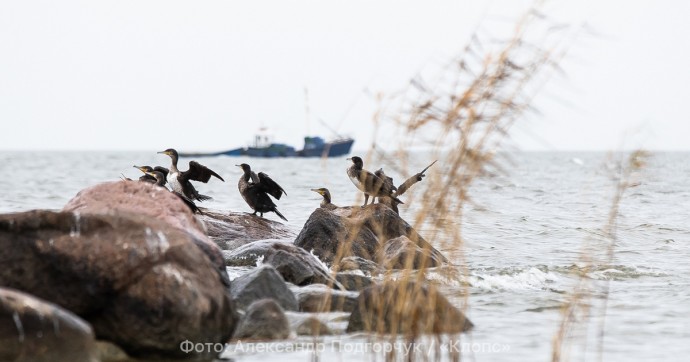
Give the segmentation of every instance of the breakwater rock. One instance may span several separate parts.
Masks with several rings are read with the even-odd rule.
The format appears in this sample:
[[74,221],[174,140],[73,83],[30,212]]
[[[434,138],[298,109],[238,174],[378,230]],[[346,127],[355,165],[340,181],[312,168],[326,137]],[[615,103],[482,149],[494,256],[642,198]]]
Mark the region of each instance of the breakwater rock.
[[398,268],[404,266],[409,258],[411,265],[418,267],[435,267],[447,262],[446,258],[420,235],[409,224],[390,208],[383,204],[373,204],[363,208],[351,207],[341,207],[333,209],[319,208],[312,213],[294,242],[298,246],[312,252],[325,262],[337,265],[345,258],[356,257],[371,261],[388,268]]

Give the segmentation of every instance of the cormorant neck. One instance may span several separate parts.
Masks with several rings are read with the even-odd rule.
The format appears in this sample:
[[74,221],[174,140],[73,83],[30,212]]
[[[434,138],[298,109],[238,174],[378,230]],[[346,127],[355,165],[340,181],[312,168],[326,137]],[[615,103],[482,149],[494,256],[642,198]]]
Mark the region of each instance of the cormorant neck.
[[329,193],[325,193],[323,196],[324,199],[322,203],[325,204],[330,204],[331,202],[331,197]]
[[251,171],[245,171],[243,175],[243,178],[245,182],[249,182],[249,181],[251,177]]

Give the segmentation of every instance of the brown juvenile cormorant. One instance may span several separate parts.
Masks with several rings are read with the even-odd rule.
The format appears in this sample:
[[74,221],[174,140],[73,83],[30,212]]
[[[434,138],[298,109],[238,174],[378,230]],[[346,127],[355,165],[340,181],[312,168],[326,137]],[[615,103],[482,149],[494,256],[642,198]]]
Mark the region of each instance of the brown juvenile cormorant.
[[[167,181],[165,176],[163,172],[156,170],[150,171],[145,171],[145,175],[149,176],[155,180],[155,185],[164,188],[168,190],[165,186]],[[174,191],[170,191],[182,200],[190,209],[194,213],[201,212],[195,204],[190,199],[179,193]],[[142,181],[140,177],[140,181],[145,182],[149,181]]]
[[139,178],[139,181],[150,183],[157,183],[156,178],[148,174],[148,172],[158,171],[162,173],[165,179],[168,173],[168,169],[160,166],[153,167],[147,166],[138,166],[134,165],[133,167],[138,169],[145,174]]
[[337,206],[331,203],[331,195],[328,189],[326,188],[320,188],[316,189],[312,189],[310,190],[319,193],[323,198],[322,202],[320,203],[320,207],[332,210],[337,208]]
[[178,152],[174,149],[169,149],[157,153],[168,155],[173,160],[167,176],[167,181],[173,191],[181,194],[191,200],[205,201],[213,198],[208,196],[199,194],[193,186],[190,181],[191,180],[207,183],[212,175],[224,182],[223,178],[213,171],[195,161],[190,161],[188,170],[184,172],[179,171],[177,167],[178,157]]
[[[437,161],[434,161],[420,172],[412,176],[406,180],[403,184],[399,185],[393,194],[396,198],[397,197],[403,194],[412,186],[416,183],[422,181],[423,177],[425,177],[425,172]],[[379,197],[379,202],[387,205],[397,213],[398,213],[398,204],[400,203],[398,199],[394,199],[390,197]],[[393,179],[385,174],[382,168],[375,172],[375,175],[380,178],[386,183],[393,185]]]
[[369,196],[372,196],[372,203],[374,203],[374,198],[382,196],[394,198],[398,203],[403,203],[393,195],[395,188],[392,184],[392,182],[387,182],[368,171],[363,169],[363,162],[361,158],[355,155],[354,157],[346,159],[352,161],[353,165],[348,168],[347,171],[348,176],[355,186],[359,189],[364,192],[365,200],[363,207],[367,205]]
[[263,172],[259,172],[258,175],[253,172],[248,164],[244,163],[240,165],[235,165],[243,169],[244,174],[240,178],[238,184],[239,191],[245,201],[254,211],[254,216],[258,211],[263,218],[263,213],[268,212],[275,212],[282,220],[289,221],[277,210],[276,206],[269,196],[270,195],[279,200],[283,193],[287,195],[284,189]]

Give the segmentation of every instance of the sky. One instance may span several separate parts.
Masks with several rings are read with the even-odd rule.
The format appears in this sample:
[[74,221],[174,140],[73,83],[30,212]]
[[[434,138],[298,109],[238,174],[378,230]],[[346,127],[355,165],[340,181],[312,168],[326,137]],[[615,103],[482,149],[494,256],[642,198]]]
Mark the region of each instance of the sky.
[[[411,78],[430,65],[446,62],[459,53],[479,26],[496,37],[509,36],[513,24],[532,2],[515,0],[495,1],[302,1],[215,1],[193,2],[169,1],[21,1],[0,1],[0,150],[160,150],[172,147],[182,151],[217,151],[248,145],[260,126],[267,126],[275,141],[301,147],[305,134],[333,137],[333,131],[356,138],[355,149],[366,149],[373,138],[372,120],[378,106],[375,95],[394,94],[407,86]],[[548,82],[535,101],[540,113],[518,120],[512,133],[513,142],[523,150],[609,150],[642,147],[653,150],[689,150],[690,125],[686,108],[690,80],[689,1],[592,1],[546,1],[545,11],[560,21],[589,30],[575,41],[561,65],[565,75]]]

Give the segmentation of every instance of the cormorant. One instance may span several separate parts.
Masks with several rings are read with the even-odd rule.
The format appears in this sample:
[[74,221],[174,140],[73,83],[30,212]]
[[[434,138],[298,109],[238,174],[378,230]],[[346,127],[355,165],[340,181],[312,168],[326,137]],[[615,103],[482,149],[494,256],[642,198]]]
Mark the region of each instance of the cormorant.
[[331,196],[329,190],[326,188],[320,188],[316,189],[312,189],[310,190],[319,193],[323,198],[322,203],[321,201],[320,206],[321,208],[325,208],[331,210],[332,210],[338,207],[337,206],[331,203]]
[[235,165],[243,169],[244,174],[240,178],[238,184],[239,191],[245,201],[254,211],[253,216],[258,212],[262,218],[264,212],[275,212],[282,220],[289,221],[277,210],[276,206],[269,196],[270,195],[279,200],[283,193],[287,195],[283,188],[270,178],[270,177],[261,171],[258,175],[253,172],[248,164],[244,163],[240,165]]
[[[165,176],[162,171],[155,170],[150,171],[145,171],[145,174],[155,180],[155,185],[166,189],[165,185],[167,181]],[[178,197],[190,208],[193,213],[201,212],[195,204],[190,199],[179,193],[174,191],[170,191]],[[140,177],[140,181],[147,182],[149,181],[143,181]]]
[[364,192],[365,196],[365,201],[363,207],[367,205],[369,196],[372,196],[372,203],[374,203],[374,198],[383,196],[395,199],[399,203],[403,203],[393,195],[395,188],[392,184],[392,179],[389,183],[368,171],[363,169],[363,162],[361,158],[355,155],[354,157],[346,159],[352,161],[354,164],[347,169],[347,173],[350,179],[357,188]]
[[167,176],[167,181],[173,191],[181,194],[191,200],[203,201],[212,199],[211,197],[204,195],[198,193],[189,180],[199,181],[205,183],[209,181],[212,175],[224,182],[224,179],[212,170],[194,161],[189,161],[189,169],[184,172],[179,171],[177,167],[178,157],[178,152],[171,148],[157,153],[168,155],[173,160]]
[[[398,213],[398,204],[401,202],[396,198],[404,193],[412,186],[416,183],[422,181],[423,177],[425,177],[425,172],[437,161],[434,161],[420,172],[414,175],[407,179],[404,183],[397,187],[395,191],[392,195],[396,197],[395,199],[388,197],[379,197],[379,202],[387,205],[397,213]],[[375,175],[380,178],[386,183],[393,185],[393,179],[385,174],[382,168],[375,172]]]
[[146,166],[138,166],[134,165],[133,167],[138,169],[145,174],[139,178],[139,181],[151,183],[155,183],[157,182],[156,178],[146,173],[156,171],[163,173],[164,180],[169,172],[169,169],[159,166],[154,167]]

